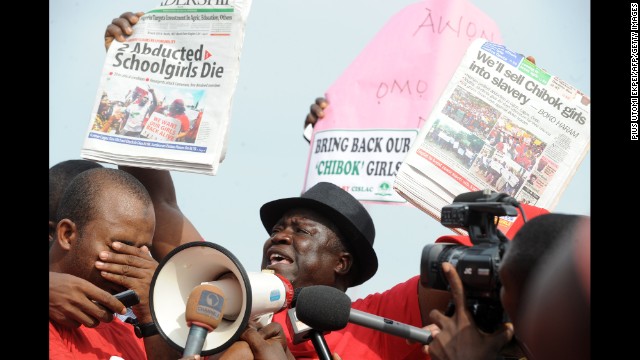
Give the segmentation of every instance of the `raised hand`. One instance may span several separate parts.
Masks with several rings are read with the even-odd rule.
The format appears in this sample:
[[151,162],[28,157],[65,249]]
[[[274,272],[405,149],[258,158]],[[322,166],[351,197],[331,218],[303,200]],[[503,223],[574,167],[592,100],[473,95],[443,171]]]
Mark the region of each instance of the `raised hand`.
[[304,124],[304,128],[310,124],[314,127],[318,120],[324,117],[324,110],[329,104],[328,100],[323,97],[319,97],[315,99],[315,103],[311,104],[309,113],[306,117]]
[[140,303],[131,307],[140,323],[146,323],[152,321],[149,308],[149,290],[152,277],[158,264],[151,256],[148,248],[145,245],[139,248],[115,241],[111,245],[113,252],[106,251],[102,251],[99,255],[101,261],[96,261],[96,268],[101,271],[101,275],[106,279],[112,282],[120,285],[128,289],[134,290],[140,298]]
[[133,31],[132,26],[136,24],[144,13],[145,12],[139,12],[135,13],[129,12],[124,12],[120,17],[112,19],[112,23],[107,26],[104,37],[105,39],[105,49],[108,50],[110,46],[114,39],[120,42],[124,42],[128,36],[132,34]]
[[83,325],[87,327],[95,327],[101,322],[111,322],[113,319],[113,313],[118,313],[122,314],[126,313],[125,306],[112,295],[89,282],[81,278],[68,274],[63,273],[49,272],[49,316],[50,320],[65,326],[74,328]]
[[453,266],[448,263],[443,263],[442,268],[450,285],[452,295],[456,310],[452,317],[448,317],[438,310],[431,311],[430,315],[436,325],[440,328],[440,332],[434,336],[433,342],[423,347],[424,352],[430,355],[432,359],[437,360],[445,359],[452,360],[460,359],[469,360],[492,360],[496,358],[501,348],[510,341],[513,336],[513,328],[511,324],[503,324],[503,327],[492,334],[487,334],[479,330],[465,304],[465,296],[462,282]]

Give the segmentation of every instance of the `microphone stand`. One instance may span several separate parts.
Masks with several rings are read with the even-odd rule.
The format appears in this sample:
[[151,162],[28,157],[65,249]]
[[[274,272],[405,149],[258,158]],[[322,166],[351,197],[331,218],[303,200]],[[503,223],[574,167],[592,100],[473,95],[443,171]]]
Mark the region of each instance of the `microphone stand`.
[[332,357],[330,353],[329,349],[322,333],[322,332],[316,330],[312,330],[308,333],[311,340],[315,350],[318,355],[320,360],[332,360]]

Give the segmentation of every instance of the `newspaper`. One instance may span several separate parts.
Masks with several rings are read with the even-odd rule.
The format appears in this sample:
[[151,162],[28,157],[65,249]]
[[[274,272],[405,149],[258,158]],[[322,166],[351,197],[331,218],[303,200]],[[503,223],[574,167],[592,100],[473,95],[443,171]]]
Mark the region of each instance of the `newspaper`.
[[83,158],[123,165],[192,172],[215,175],[226,151],[226,140],[229,127],[232,100],[239,74],[239,65],[246,21],[251,5],[251,0],[212,0],[199,2],[179,1],[162,1],[159,7],[145,13],[133,28],[133,34],[123,43],[114,41],[108,50],[86,137],[81,152]]
[[[439,220],[442,207],[451,203],[456,195],[466,192],[487,189],[508,194],[520,202],[552,211],[590,147],[590,98],[561,79],[548,73],[517,53],[484,39],[477,39],[470,46],[448,85],[425,122],[399,170],[394,183],[394,189],[415,206]],[[501,217],[498,228],[505,232],[516,218]]]

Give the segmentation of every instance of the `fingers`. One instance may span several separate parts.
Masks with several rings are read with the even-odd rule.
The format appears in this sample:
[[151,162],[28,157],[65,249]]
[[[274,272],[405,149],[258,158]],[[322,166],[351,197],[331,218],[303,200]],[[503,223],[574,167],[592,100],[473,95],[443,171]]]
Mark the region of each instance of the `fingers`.
[[116,273],[125,274],[134,269],[148,269],[155,268],[156,263],[153,259],[145,246],[138,248],[118,242],[113,242],[111,245],[115,252],[103,251],[99,253],[99,259],[109,264],[105,264],[99,268],[102,270],[116,269],[117,265],[121,265],[122,270]]
[[273,322],[259,329],[258,332],[265,339],[269,339],[276,336],[281,335],[283,334],[283,330],[280,324],[276,322]]
[[85,326],[90,328],[98,326],[102,322],[111,322],[113,319],[113,313],[109,311],[105,308],[96,303],[90,301],[79,305],[77,308],[80,311],[76,313],[76,319],[80,322]]
[[[430,324],[424,327],[422,328],[430,333],[431,335],[431,339],[432,339],[440,332],[440,328],[435,324]],[[416,343],[415,341],[408,339],[406,339],[406,343],[409,345]]]
[[76,328],[82,325],[91,328],[95,327],[101,323],[99,322],[109,322],[113,320],[113,316],[111,312],[107,311],[99,305],[86,298],[83,300],[75,303],[72,298],[67,306],[50,307],[49,318],[69,328]]
[[319,97],[315,99],[315,104],[319,106],[321,109],[325,109],[329,104],[327,99],[323,97]]
[[105,48],[108,50],[110,46],[114,39],[115,39],[120,42],[124,42],[125,38],[122,31],[117,25],[109,24],[106,29],[105,32]]
[[152,259],[149,250],[146,245],[139,248],[122,243],[120,242],[116,241],[111,244],[112,248],[119,253],[123,254],[134,255],[141,258],[145,258]]
[[319,105],[313,103],[310,107],[310,111],[305,120],[304,127],[305,127],[309,124],[313,125],[314,127],[318,120],[324,117],[324,113],[322,109]]
[[[106,279],[125,287],[136,291],[140,297],[141,304],[144,302],[145,296],[139,290],[146,290],[158,264],[151,256],[146,246],[138,248],[118,242],[111,243],[111,247],[117,252],[102,251],[99,255],[100,261],[96,261],[95,265],[97,269],[101,271],[101,275]],[[144,284],[140,283],[141,280]]]
[[[532,56],[527,56],[526,59],[533,63],[535,65],[537,65],[536,62],[535,58]],[[543,71],[547,72],[547,70],[543,68],[541,68]]]
[[431,319],[432,319],[439,329],[444,329],[447,322],[451,319],[445,315],[440,310],[436,309],[433,309],[429,314]]
[[427,355],[429,355],[430,345],[424,345],[422,348],[422,352]]
[[[92,297],[94,301],[105,307],[104,308],[107,315],[111,315],[111,313],[118,313],[122,315],[126,314],[126,308],[123,303],[114,296],[104,291],[96,296]],[[112,315],[111,319],[102,317],[100,318],[105,320],[109,323],[112,319]],[[107,309],[110,311],[106,311]]]
[[277,323],[271,323],[259,330],[249,327],[245,330],[241,336],[241,340],[245,341],[251,349],[254,358],[263,360],[272,359],[281,359],[288,356],[287,352],[286,339],[283,335],[282,327]]
[[252,318],[248,320],[247,327],[251,327],[257,330],[261,328],[262,325],[260,323],[257,319]]
[[304,125],[303,128],[305,128],[310,124],[314,127],[317,121],[317,117],[313,117],[315,116],[311,114],[313,113],[309,113],[305,119]]
[[238,340],[231,345],[226,351],[222,353],[222,355],[218,360],[250,360],[254,359],[254,357],[250,347],[245,341]]
[[248,327],[241,335],[241,340],[244,340],[250,347],[253,354],[258,354],[264,352],[268,344],[263,337],[258,331],[253,328]]
[[126,282],[127,278],[141,279],[146,276],[146,271],[138,266],[126,264],[117,263],[113,255],[105,255],[111,253],[103,252],[100,255],[100,259],[105,261],[96,261],[95,264],[96,268],[101,271],[102,276],[111,281],[115,281],[117,277],[121,279],[116,282],[124,286],[129,287]]
[[123,313],[126,311],[122,303],[110,294],[91,283],[83,279],[67,274],[62,274],[50,272],[49,283],[50,283],[49,298],[49,313],[50,319],[69,327],[76,327],[83,325],[90,327],[95,327],[101,322],[109,322],[113,320],[113,312]]
[[342,360],[340,356],[336,353],[333,353],[332,356],[333,360]]
[[450,263],[446,262],[442,264],[442,268],[449,283],[454,303],[459,313],[465,308],[465,297],[464,290],[462,282],[455,269]]
[[94,328],[100,324],[100,320],[88,315],[88,313],[82,309],[77,308],[67,314],[67,316],[72,324],[73,327],[78,327],[74,324],[83,325],[89,328]]
[[253,348],[252,344],[256,344],[259,342],[264,340],[263,336],[256,329],[252,327],[247,327],[243,333],[241,335],[241,340],[245,341]]
[[96,287],[91,287],[84,290],[84,293],[88,301],[82,301],[75,306],[81,311],[81,314],[85,315],[81,321],[85,326],[90,327],[96,326],[101,322],[111,322],[113,319],[113,313],[126,314],[126,307],[116,298],[112,295],[101,289]]
[[328,100],[322,97],[319,97],[315,99],[315,103],[310,106],[310,111],[305,120],[304,127],[305,127],[310,123],[313,127],[317,123],[318,119],[322,119],[325,115],[323,110],[329,105]]
[[136,24],[139,20],[139,16],[140,12],[138,13],[126,12],[122,14],[119,17],[112,20],[112,24],[120,28],[127,36],[132,34],[133,31],[132,26]]
[[92,327],[85,324],[83,324],[70,318],[64,316],[58,319],[59,318],[52,317],[50,314],[50,318],[53,318],[54,321],[68,328],[75,329],[73,328],[77,328],[81,325],[84,325],[88,327]]
[[432,338],[436,336],[437,334],[441,332],[441,329],[435,324],[430,324],[423,328],[426,330],[430,332]]
[[497,351],[506,345],[513,338],[514,332],[513,326],[510,322],[502,324],[502,328],[498,330],[492,335],[490,340],[492,344],[493,349]]
[[126,308],[118,299],[106,291],[83,279],[76,277],[71,277],[68,279],[74,283],[73,291],[80,295],[78,298],[92,300],[87,302],[83,301],[79,302],[78,306],[91,313],[92,316],[108,322],[112,320],[111,312],[126,314]]
[[266,340],[273,339],[279,341],[283,348],[283,350],[287,348],[287,340],[282,327],[278,322],[272,322],[258,330],[259,334]]
[[108,25],[105,32],[105,46],[107,51],[111,44],[114,39],[120,42],[124,42],[127,36],[131,35],[133,31],[132,26],[136,24],[144,13],[142,12],[133,13],[131,12],[126,12],[119,17],[112,20],[111,24]]

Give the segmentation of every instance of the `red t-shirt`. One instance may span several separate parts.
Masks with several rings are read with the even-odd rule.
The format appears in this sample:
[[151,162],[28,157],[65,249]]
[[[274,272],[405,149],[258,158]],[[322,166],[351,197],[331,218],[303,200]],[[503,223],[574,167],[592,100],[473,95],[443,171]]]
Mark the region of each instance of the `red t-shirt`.
[[89,328],[82,326],[72,329],[60,325],[50,321],[49,330],[49,359],[109,360],[111,356],[117,356],[127,360],[147,360],[143,339],[137,338],[132,325],[122,322],[118,318],[109,323],[100,323],[96,328]]
[[[361,326],[349,323],[344,329],[324,335],[326,342],[331,353],[337,353],[343,360],[376,359],[394,360],[409,359],[430,359],[421,350],[421,344],[407,345],[405,339]],[[418,286],[419,276],[416,276],[403,283],[399,284],[384,292],[370,295],[363,299],[359,299],[352,303],[352,308],[407,324],[422,328],[422,323],[418,299]],[[288,339],[288,346],[294,356],[298,359],[319,359],[311,341],[306,341],[296,345],[292,343],[288,328],[286,310],[274,315],[273,321],[280,323]]]
[[190,122],[188,118],[185,114],[179,114],[177,115],[171,115],[176,119],[178,119],[181,123],[181,128],[180,132],[185,132],[189,130],[190,128]]

